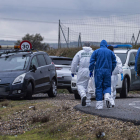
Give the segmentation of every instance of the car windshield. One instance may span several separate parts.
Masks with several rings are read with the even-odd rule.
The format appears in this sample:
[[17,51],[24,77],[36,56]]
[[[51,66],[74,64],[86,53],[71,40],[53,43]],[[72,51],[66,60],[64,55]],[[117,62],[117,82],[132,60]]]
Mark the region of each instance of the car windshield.
[[13,55],[11,56],[0,57],[0,71],[7,71],[18,70],[22,70],[26,69],[28,64],[29,58],[30,57],[25,55],[21,56],[22,55],[18,56]]
[[122,64],[125,64],[126,59],[127,55],[126,53],[115,53],[121,60]]
[[52,58],[53,63],[56,65],[71,65],[72,60],[70,59],[63,59],[57,58],[59,59],[55,58]]

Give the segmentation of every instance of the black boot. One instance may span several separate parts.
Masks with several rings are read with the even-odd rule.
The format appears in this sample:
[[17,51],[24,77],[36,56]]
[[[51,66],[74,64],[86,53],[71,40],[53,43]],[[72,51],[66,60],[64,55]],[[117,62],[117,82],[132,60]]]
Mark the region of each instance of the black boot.
[[82,106],[86,106],[86,96],[82,98]]

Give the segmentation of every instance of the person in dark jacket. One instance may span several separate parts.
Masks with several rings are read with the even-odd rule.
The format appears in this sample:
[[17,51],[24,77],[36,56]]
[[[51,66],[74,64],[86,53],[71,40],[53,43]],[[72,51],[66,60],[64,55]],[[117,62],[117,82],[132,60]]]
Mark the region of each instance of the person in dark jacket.
[[136,71],[138,76],[140,76],[140,54],[137,59],[137,65],[136,63],[137,67],[137,71]]
[[140,48],[139,48],[136,55],[135,60],[135,67],[136,77],[137,75],[137,63],[140,52]]
[[95,68],[94,74],[95,78],[96,94],[96,109],[103,109],[103,95],[106,102],[107,107],[109,107],[109,104],[111,104],[113,108],[114,104],[115,105],[114,101],[111,97],[111,77],[112,73],[116,66],[116,58],[113,52],[107,48],[108,46],[106,41],[104,40],[102,40],[100,44],[100,49],[95,50],[92,55],[90,59],[90,64],[89,68],[90,74],[90,78],[93,74],[92,73]]

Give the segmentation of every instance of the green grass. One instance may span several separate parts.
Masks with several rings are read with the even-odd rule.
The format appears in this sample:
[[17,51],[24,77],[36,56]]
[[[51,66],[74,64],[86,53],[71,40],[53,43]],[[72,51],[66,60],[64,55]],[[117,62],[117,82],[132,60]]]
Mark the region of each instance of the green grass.
[[[16,112],[23,111],[23,110],[27,111],[25,110],[30,110],[29,108],[30,106],[34,106],[36,107],[32,109],[36,109],[40,106],[42,107],[41,109],[49,108],[53,107],[51,105],[45,102],[46,103],[42,105],[42,102],[29,101],[23,100],[14,100],[16,101],[12,100],[4,100],[0,102],[0,117],[4,119],[4,120],[8,118],[4,117],[5,116],[12,114]],[[6,103],[6,107],[5,105]]]
[[43,127],[36,129],[35,129],[31,131],[26,132],[23,134],[12,136],[0,136],[0,140],[60,140],[64,137],[66,138],[71,136],[67,133],[67,129],[71,127],[69,126],[73,126],[71,124],[67,123],[66,124],[62,124],[58,125],[55,126],[54,124],[47,126],[47,125]]

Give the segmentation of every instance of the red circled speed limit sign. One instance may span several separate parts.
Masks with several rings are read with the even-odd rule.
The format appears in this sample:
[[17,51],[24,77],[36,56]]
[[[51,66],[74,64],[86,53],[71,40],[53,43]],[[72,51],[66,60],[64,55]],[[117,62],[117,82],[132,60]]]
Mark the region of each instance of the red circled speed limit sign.
[[28,50],[32,49],[32,46],[30,42],[28,41],[22,41],[20,44],[20,49],[23,50]]

